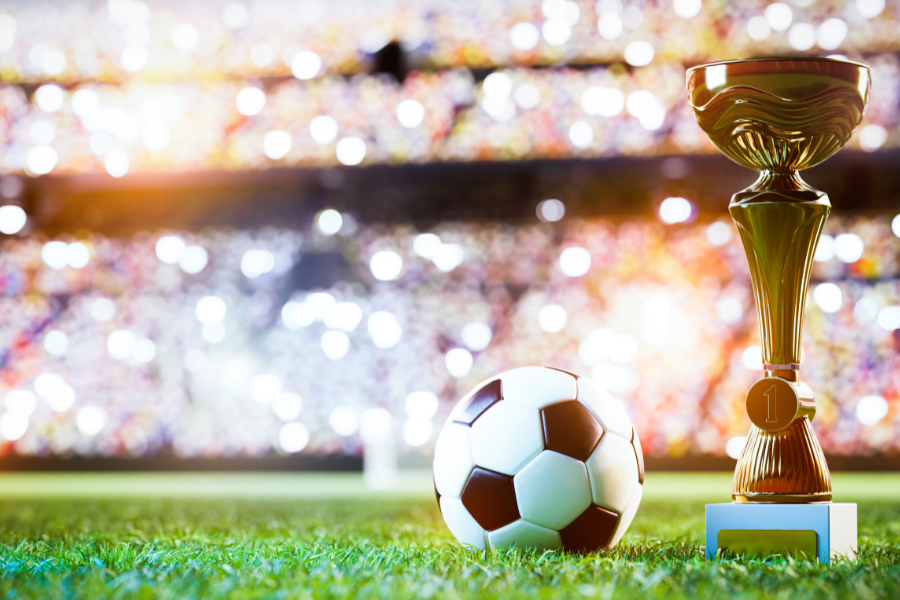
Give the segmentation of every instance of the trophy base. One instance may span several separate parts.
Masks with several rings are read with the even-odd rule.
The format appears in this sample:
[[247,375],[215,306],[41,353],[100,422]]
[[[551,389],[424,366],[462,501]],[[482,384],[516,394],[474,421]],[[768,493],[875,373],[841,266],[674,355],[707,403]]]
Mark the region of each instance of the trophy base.
[[706,504],[706,555],[708,559],[730,555],[755,556],[765,556],[775,554],[805,555],[824,563],[839,557],[855,560],[857,551],[857,505],[844,503],[799,504],[729,504]]

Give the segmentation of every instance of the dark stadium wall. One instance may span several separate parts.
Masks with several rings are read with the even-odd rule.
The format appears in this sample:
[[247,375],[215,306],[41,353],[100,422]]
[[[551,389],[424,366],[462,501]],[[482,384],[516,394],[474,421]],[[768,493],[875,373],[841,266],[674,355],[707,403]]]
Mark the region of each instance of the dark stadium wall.
[[[494,163],[439,163],[423,165],[378,166],[350,169],[275,169],[259,172],[231,173],[137,174],[119,180],[102,175],[62,176],[27,180],[22,199],[38,230],[50,235],[88,230],[114,236],[166,229],[199,230],[206,227],[253,229],[264,226],[307,228],[316,213],[327,205],[354,215],[362,223],[411,223],[423,228],[445,221],[532,223],[537,202],[550,196],[564,199],[568,215],[583,218],[649,216],[657,202],[670,195],[682,195],[697,203],[702,218],[725,215],[731,194],[754,181],[756,175],[721,156],[693,156]],[[834,209],[845,215],[895,207],[900,191],[900,174],[894,166],[900,161],[900,151],[894,150],[873,154],[845,152],[802,175],[811,185],[828,191]]]

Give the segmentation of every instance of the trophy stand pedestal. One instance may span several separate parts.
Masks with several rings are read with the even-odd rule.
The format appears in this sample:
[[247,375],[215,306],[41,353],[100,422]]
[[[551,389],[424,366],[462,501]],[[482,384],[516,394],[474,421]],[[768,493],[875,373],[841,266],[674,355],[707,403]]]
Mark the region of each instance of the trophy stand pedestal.
[[845,503],[810,503],[806,504],[770,503],[749,504],[745,503],[706,504],[706,558],[714,558],[723,554],[748,556],[778,554],[805,554],[811,558],[815,556],[820,562],[827,563],[836,558],[843,557],[855,560],[857,551],[857,505]]

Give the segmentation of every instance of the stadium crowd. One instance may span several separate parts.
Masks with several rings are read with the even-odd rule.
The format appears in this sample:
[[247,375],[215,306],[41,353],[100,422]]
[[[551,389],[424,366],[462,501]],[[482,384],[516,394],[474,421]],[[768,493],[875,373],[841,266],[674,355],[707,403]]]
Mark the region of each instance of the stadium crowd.
[[[900,63],[895,33],[900,24],[896,5],[880,0],[856,0],[841,8],[826,2],[763,3],[753,0],[717,4],[693,0],[631,2],[555,0],[441,4],[440,11],[426,3],[303,2],[204,3],[181,6],[130,0],[111,0],[89,8],[81,4],[5,6],[0,17],[0,173],[29,175],[103,173],[119,178],[127,173],[221,169],[232,170],[387,163],[574,158],[618,155],[687,154],[715,151],[695,124],[684,94],[684,68],[703,61],[748,56],[841,54],[873,66],[873,89],[866,120],[847,147],[870,151],[900,146]],[[402,82],[387,73],[373,73],[377,51],[393,40],[402,43],[411,69]]]
[[881,0],[852,0],[845,2],[739,0],[725,4],[699,0],[506,0],[487,3],[459,2],[450,4],[405,0],[385,4],[353,0],[330,4],[321,0],[236,2],[199,2],[185,5],[139,0],[110,0],[90,4],[6,4],[0,17],[0,67],[6,81],[40,82],[50,77],[62,82],[194,79],[296,76],[307,79],[323,74],[350,74],[370,71],[377,52],[390,42],[400,43],[415,68],[436,69],[627,62],[639,68],[656,58],[689,63],[753,56],[791,55],[797,53],[844,53],[897,52],[900,15],[896,2]]
[[[732,454],[749,428],[743,405],[744,393],[761,373],[756,320],[746,261],[732,225],[723,221],[668,224],[649,220],[571,220],[522,226],[446,223],[424,233],[407,226],[360,226],[348,215],[325,209],[308,231],[278,230],[141,233],[125,240],[93,235],[48,240],[34,234],[6,238],[0,253],[0,368],[2,453],[148,456],[168,448],[182,456],[259,456],[271,452],[360,453],[366,440],[392,438],[403,452],[427,452],[452,405],[479,381],[507,369],[530,364],[553,365],[593,379],[622,401],[639,429],[646,454],[674,457],[686,453]],[[830,218],[814,266],[803,339],[803,377],[818,394],[819,412],[813,425],[827,453],[897,452],[900,427],[900,217]],[[342,280],[324,289],[295,289],[303,271],[324,258],[344,266]]]
[[[467,69],[411,73],[402,84],[387,76],[326,77],[308,81],[286,79],[271,85],[245,81],[156,83],[130,82],[119,85],[86,83],[67,90],[51,82],[38,87],[30,97],[20,85],[0,86],[0,173],[55,174],[108,173],[116,178],[134,172],[171,172],[205,170],[252,170],[268,168],[446,161],[468,161],[691,154],[716,151],[696,124],[684,94],[684,67],[679,63],[655,63],[631,72],[620,65],[579,70],[514,69],[494,72],[478,83]],[[870,57],[875,79],[868,115],[846,148],[871,151],[900,145],[900,61],[894,53]]]

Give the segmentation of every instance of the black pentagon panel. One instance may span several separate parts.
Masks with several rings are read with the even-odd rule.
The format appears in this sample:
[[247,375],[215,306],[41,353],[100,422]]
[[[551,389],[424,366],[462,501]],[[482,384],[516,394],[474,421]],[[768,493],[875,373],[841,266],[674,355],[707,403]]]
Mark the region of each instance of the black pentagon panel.
[[442,510],[440,506],[440,499],[441,497],[436,487],[436,482],[434,479],[434,475],[433,478],[433,483],[434,491],[437,503],[438,503],[439,510],[442,512]]
[[576,401],[566,401],[546,407],[542,411],[542,418],[547,449],[583,461],[587,460],[599,442],[603,433],[602,427],[584,405]]
[[543,366],[545,368],[562,372],[572,376],[572,377],[577,379],[580,377],[579,376],[571,372],[559,368],[547,366]]
[[460,413],[454,420],[454,422],[470,426],[483,413],[494,404],[502,399],[501,379],[498,379],[487,383],[473,393],[466,402],[460,409]]
[[639,477],[639,483],[643,485],[644,479],[644,471],[645,473],[642,447],[636,430],[633,426],[632,431],[632,443],[635,453],[638,465]]
[[569,551],[576,552],[591,552],[608,545],[614,535],[619,516],[605,509],[592,505],[564,529],[560,533],[564,548]]
[[520,518],[513,481],[512,477],[478,467],[476,467],[471,474],[466,484],[461,497],[462,503],[474,519],[486,530],[493,530],[513,522]]

